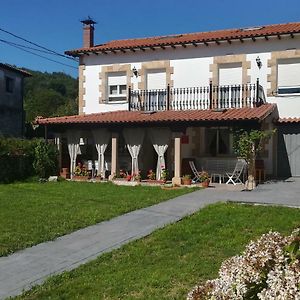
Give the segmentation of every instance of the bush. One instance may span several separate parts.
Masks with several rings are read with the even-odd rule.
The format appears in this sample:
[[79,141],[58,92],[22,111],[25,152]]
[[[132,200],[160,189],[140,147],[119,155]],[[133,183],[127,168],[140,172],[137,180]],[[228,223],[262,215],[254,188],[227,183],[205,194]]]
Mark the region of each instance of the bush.
[[297,229],[288,237],[281,236],[278,232],[270,232],[264,235],[258,240],[247,245],[246,249],[242,255],[233,257],[225,261],[222,265],[219,271],[219,278],[212,280],[208,280],[205,284],[197,286],[189,293],[187,299],[191,300],[210,299],[259,299],[263,300],[280,299],[300,299],[300,229]]
[[47,178],[51,175],[56,175],[58,171],[57,169],[58,163],[57,159],[58,155],[57,150],[54,145],[46,143],[44,140],[39,140],[35,148],[34,154],[34,159],[33,166],[36,173],[40,178]]
[[[33,166],[34,162],[43,159],[41,154],[42,153],[38,154],[36,148],[41,149],[41,143],[46,143],[41,140],[36,139],[34,140],[25,140],[13,138],[0,138],[0,182],[5,183],[9,183],[14,181],[25,180],[28,178],[38,175],[40,176],[40,173],[37,172]],[[49,150],[49,155],[51,159],[57,166],[57,159],[51,153],[56,149],[51,145],[46,146],[53,150]],[[49,170],[48,164],[52,165],[48,161],[45,168]],[[45,172],[48,174],[48,171]]]

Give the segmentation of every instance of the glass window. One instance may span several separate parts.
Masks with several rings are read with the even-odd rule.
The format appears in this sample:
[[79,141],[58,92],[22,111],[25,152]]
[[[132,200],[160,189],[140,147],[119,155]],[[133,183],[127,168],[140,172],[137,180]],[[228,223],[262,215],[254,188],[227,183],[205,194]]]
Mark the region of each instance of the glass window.
[[227,128],[210,128],[206,129],[206,153],[211,155],[212,156],[224,155],[228,155],[232,154],[232,146],[231,148],[232,140],[232,135],[229,129]]
[[109,86],[109,94],[112,95],[117,95],[118,93],[118,86],[116,85],[113,85]]
[[11,93],[13,93],[14,87],[14,79],[9,77],[5,77],[6,92]]
[[107,74],[108,92],[108,100],[111,101],[126,101],[127,99],[127,87],[126,82],[127,84],[127,79],[126,72],[112,72],[114,73],[109,73]]

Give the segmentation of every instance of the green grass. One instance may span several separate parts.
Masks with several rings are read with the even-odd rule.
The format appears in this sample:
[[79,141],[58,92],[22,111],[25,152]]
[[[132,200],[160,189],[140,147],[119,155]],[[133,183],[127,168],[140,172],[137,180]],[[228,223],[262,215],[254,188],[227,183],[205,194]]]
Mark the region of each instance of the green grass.
[[136,187],[117,186],[110,184],[102,184],[67,182],[62,182],[58,183],[25,183],[4,185],[0,185],[0,256],[6,255],[17,250],[50,240],[73,231],[80,228],[103,221],[136,209],[152,205],[192,191],[195,189],[162,190],[160,187],[144,187],[140,186]]
[[249,241],[272,229],[287,234],[294,228],[300,226],[300,210],[289,208],[239,205],[235,204],[216,204],[205,208],[196,214],[177,223],[166,227],[141,240],[128,244],[119,249],[104,255],[95,260],[72,271],[51,278],[44,284],[35,288],[22,296],[18,299],[149,299],[185,299],[187,292],[197,283],[211,278],[215,278],[222,261],[227,258],[241,252]]

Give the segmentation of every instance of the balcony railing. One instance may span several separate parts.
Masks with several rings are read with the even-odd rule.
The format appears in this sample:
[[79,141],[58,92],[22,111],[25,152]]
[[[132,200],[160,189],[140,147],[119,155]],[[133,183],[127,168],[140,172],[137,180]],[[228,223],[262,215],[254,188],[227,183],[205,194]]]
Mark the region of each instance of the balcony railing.
[[200,87],[178,88],[170,88],[169,85],[166,89],[144,90],[131,90],[130,87],[128,93],[129,97],[128,100],[129,110],[152,111],[175,110],[203,110],[212,109],[217,110],[233,108],[253,107],[257,107],[266,102],[264,92],[258,80],[255,84],[229,85],[219,86],[210,84],[209,86]]

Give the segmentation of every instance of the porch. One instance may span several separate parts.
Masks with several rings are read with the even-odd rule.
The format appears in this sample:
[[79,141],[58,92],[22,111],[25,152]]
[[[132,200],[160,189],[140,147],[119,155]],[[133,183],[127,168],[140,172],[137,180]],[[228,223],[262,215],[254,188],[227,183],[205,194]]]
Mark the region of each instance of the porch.
[[[181,185],[181,176],[191,174],[190,168],[186,166],[186,162],[191,160],[195,161],[198,170],[207,170],[207,162],[219,160],[226,162],[228,167],[225,171],[231,171],[236,161],[232,145],[233,141],[232,130],[236,128],[261,128],[267,126],[272,126],[272,115],[276,114],[276,105],[268,104],[263,104],[258,107],[237,109],[209,110],[162,111],[147,113],[136,111],[122,111],[79,116],[61,117],[45,119],[38,119],[37,123],[44,126],[49,137],[54,133],[56,143],[60,153],[60,167],[69,168],[73,177],[78,162],[85,163],[91,162],[91,168],[96,169],[98,177],[112,180],[120,175],[120,170],[136,179],[139,173],[142,179],[148,179],[149,169],[155,173],[155,180],[162,180],[166,170],[169,176],[165,179],[172,180],[173,184]],[[273,174],[273,154],[270,150],[264,158],[267,174]],[[266,149],[272,150],[272,142]]]

